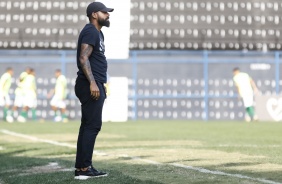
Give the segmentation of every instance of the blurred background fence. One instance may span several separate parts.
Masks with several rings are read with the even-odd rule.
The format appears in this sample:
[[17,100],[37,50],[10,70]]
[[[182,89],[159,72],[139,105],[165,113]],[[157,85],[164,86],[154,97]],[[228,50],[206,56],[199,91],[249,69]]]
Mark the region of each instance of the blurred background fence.
[[[281,86],[280,73],[281,68],[282,32],[281,24],[282,20],[282,2],[278,0],[220,0],[216,1],[204,0],[180,0],[174,1],[152,0],[124,0],[122,4],[118,1],[100,0],[116,10],[110,14],[111,28],[102,30],[105,36],[106,55],[109,60],[109,77],[127,77],[129,93],[128,98],[128,119],[142,119],[228,120],[244,119],[244,110],[242,102],[238,99],[232,79],[232,69],[237,66],[243,71],[249,73],[254,79],[263,95],[279,95]],[[69,96],[68,101],[68,114],[71,119],[76,119],[80,117],[80,105],[75,96],[73,90],[76,74],[76,57],[77,39],[80,31],[89,21],[84,11],[91,1],[86,0],[72,1],[42,0],[38,1],[22,0],[1,0],[0,5],[0,72],[4,72],[6,67],[11,66],[15,69],[14,82],[10,92],[12,98],[14,97],[15,79],[27,66],[33,67],[36,71],[38,91],[38,117],[43,119],[52,117],[54,113],[50,110],[49,101],[46,97],[48,92],[55,84],[54,70],[60,68],[68,79]]]
[[[281,57],[281,52],[277,51],[266,52],[266,53],[254,51],[180,51],[167,50],[148,51],[132,50],[128,59],[109,59],[109,77],[127,77],[129,82],[128,109],[128,118],[133,120],[140,119],[162,119],[209,120],[238,120],[244,118],[244,110],[242,102],[238,99],[236,89],[232,80],[232,69],[237,66],[243,71],[249,73],[255,81],[259,89],[263,95],[269,95],[280,94],[281,85],[280,74],[281,67],[280,63]],[[68,84],[69,96],[67,101],[68,107],[68,114],[71,119],[80,119],[80,104],[76,98],[73,89],[75,82],[77,69],[76,64],[76,52],[71,50],[0,50],[0,69],[2,73],[5,71],[6,67],[13,67],[15,71],[13,83],[10,93],[13,100],[16,85],[15,80],[24,69],[29,66],[35,69],[38,91],[38,117],[45,119],[53,116],[47,97],[49,90],[53,88],[55,84],[55,79],[54,72],[57,68],[61,69],[68,79]]]

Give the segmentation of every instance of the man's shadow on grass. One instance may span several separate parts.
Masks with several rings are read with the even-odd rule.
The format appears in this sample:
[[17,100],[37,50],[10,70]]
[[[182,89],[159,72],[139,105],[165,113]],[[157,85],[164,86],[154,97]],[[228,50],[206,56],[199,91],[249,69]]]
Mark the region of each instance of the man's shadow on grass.
[[154,169],[153,166],[138,164],[129,164],[121,163],[120,160],[96,161],[98,162],[93,163],[97,169],[102,170],[110,174],[108,177],[95,178],[82,181],[74,180],[74,157],[58,158],[43,158],[24,156],[20,156],[27,150],[18,150],[6,153],[0,153],[0,183],[19,183],[24,184],[26,183],[31,184],[35,183],[50,184],[60,183],[61,184],[73,184],[82,183],[89,184],[95,182],[95,184],[141,184],[163,184],[157,181],[156,182],[157,178],[147,178],[151,174],[147,174]]

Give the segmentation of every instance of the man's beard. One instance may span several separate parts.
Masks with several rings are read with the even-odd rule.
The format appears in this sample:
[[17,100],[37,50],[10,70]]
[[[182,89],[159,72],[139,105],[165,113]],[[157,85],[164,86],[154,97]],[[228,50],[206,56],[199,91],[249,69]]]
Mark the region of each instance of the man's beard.
[[98,24],[101,26],[110,27],[110,23],[109,19],[104,19],[98,18]]

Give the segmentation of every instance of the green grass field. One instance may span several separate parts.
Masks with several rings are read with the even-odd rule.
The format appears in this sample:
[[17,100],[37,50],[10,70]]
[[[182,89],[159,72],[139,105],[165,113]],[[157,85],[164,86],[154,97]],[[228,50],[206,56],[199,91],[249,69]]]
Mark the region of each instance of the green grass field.
[[95,167],[109,173],[109,177],[91,179],[83,181],[78,181],[73,179],[74,170],[75,150],[79,122],[60,123],[46,122],[42,123],[34,122],[9,124],[4,122],[0,122],[0,184],[53,184],[57,183],[64,184],[76,183],[117,184],[186,184],[235,183],[242,184],[263,183],[282,184],[282,123],[259,122],[255,123],[235,122],[202,122],[180,121],[138,121],[124,123],[104,123],[102,130],[98,137],[93,158]]

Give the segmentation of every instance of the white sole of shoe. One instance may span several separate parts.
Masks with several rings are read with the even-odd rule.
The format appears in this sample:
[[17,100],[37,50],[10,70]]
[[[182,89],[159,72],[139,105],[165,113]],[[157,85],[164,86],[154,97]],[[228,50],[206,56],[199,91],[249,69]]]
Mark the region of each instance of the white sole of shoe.
[[91,178],[90,176],[75,176],[74,179],[81,180],[85,180]]
[[74,179],[80,180],[84,180],[92,178],[105,177],[109,175],[107,174],[103,175],[97,176],[86,176],[82,175],[78,176],[75,176]]

